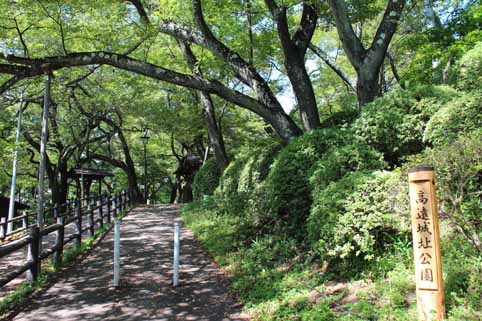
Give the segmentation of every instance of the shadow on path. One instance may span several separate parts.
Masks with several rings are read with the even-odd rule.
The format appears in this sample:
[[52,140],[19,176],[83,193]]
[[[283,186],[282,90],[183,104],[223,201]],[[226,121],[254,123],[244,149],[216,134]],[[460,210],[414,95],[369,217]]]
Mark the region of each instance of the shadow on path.
[[34,299],[32,303],[16,316],[13,321],[36,321],[125,320],[142,321],[155,320],[164,321],[178,320],[241,321],[246,320],[240,316],[240,306],[229,294],[227,283],[222,274],[201,249],[188,229],[182,229],[180,286],[176,288],[171,287],[172,272],[173,222],[178,215],[178,208],[174,206],[137,207],[125,217],[121,226],[121,287],[117,290],[112,289],[113,277],[113,232],[111,231],[86,259],[68,272],[67,276]]

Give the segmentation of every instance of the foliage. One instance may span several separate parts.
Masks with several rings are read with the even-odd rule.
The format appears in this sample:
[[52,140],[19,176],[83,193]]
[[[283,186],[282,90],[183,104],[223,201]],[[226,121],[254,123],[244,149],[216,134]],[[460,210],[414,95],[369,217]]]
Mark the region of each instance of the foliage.
[[265,213],[259,213],[266,216],[266,221],[263,223],[275,229],[286,230],[289,235],[296,235],[302,238],[305,220],[308,216],[311,202],[309,178],[317,161],[332,147],[340,145],[346,140],[350,139],[350,135],[348,131],[340,129],[323,129],[310,132],[297,139],[284,148],[277,156],[267,177],[263,185],[263,198]]
[[423,86],[421,87],[415,87],[409,90],[395,90],[365,106],[360,116],[354,123],[352,127],[358,143],[360,143],[370,146],[383,153],[387,162],[392,165],[400,163],[401,157],[419,152],[424,148],[423,137],[425,126],[431,115],[439,108],[441,103],[449,101],[457,94],[452,88],[440,87]]
[[208,195],[213,195],[214,192],[219,183],[220,174],[219,169],[214,159],[208,159],[198,171],[195,176],[193,183],[193,194],[194,200],[198,200]]
[[338,180],[348,173],[358,171],[382,169],[386,166],[383,160],[383,155],[369,147],[358,144],[349,144],[338,147],[334,147],[328,150],[314,166],[314,171],[310,178],[310,183],[313,189],[316,190],[322,189],[330,183]]
[[482,127],[482,104],[481,100],[482,96],[480,93],[474,93],[472,94],[466,94],[447,103],[439,110],[435,113],[428,123],[424,135],[424,140],[435,145],[441,145],[455,140],[460,134],[469,132],[478,129]]
[[318,255],[325,259],[348,259],[359,257],[366,260],[370,260],[383,251],[397,238],[402,237],[408,230],[408,225],[406,191],[406,187],[400,183],[400,174],[396,172],[379,172],[369,173],[357,172],[346,176],[338,181],[333,182],[323,189],[314,190],[314,202],[309,219],[308,228],[310,239]]
[[457,66],[459,70],[458,69],[457,87],[463,90],[469,91],[471,90],[480,91],[480,85],[482,82],[482,41],[476,44],[472,49],[468,50],[458,62]]
[[447,215],[454,227],[477,249],[482,253],[482,203],[481,199],[482,191],[482,131],[478,130],[462,136],[451,144],[443,146],[442,148],[424,151],[421,161],[435,166],[438,180],[439,200],[445,215]]

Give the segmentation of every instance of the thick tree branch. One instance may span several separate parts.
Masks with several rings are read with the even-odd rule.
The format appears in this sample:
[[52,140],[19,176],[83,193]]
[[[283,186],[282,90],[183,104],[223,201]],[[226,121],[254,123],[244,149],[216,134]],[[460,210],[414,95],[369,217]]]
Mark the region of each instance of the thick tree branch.
[[135,7],[139,15],[143,21],[144,22],[149,24],[150,22],[149,18],[145,9],[141,1],[139,0],[126,0],[129,2]]
[[98,52],[71,53],[64,56],[47,57],[42,59],[33,59],[25,58],[9,55],[0,54],[0,58],[15,64],[0,64],[0,73],[18,75],[22,77],[32,77],[40,75],[44,73],[45,67],[51,71],[58,70],[63,68],[101,64],[109,65],[177,85],[194,89],[203,90],[217,95],[229,101],[252,111],[263,117],[269,116],[269,110],[262,104],[256,100],[246,95],[231,89],[222,84],[218,81],[201,78],[176,72],[148,63],[133,59],[127,56],[108,52],[102,51]]
[[389,45],[393,36],[395,32],[402,13],[404,7],[406,2],[405,0],[389,0],[382,21],[379,26],[377,30],[374,38],[372,42],[371,46],[368,51],[368,55],[369,59],[373,61],[374,64],[381,64],[383,61]]
[[216,36],[212,33],[203,16],[201,0],[193,0],[193,12],[195,21],[199,28],[205,40],[205,46],[208,49],[230,65],[239,77],[254,90],[257,97],[267,106],[271,109],[278,110],[282,110],[282,108],[275,96],[266,82],[256,70],[237,53],[233,51],[215,37]]
[[336,27],[338,31],[339,36],[344,48],[347,55],[354,66],[358,68],[362,62],[359,57],[363,57],[365,54],[365,49],[362,44],[360,40],[356,35],[353,29],[348,13],[345,1],[343,0],[328,0],[331,10],[335,20]]

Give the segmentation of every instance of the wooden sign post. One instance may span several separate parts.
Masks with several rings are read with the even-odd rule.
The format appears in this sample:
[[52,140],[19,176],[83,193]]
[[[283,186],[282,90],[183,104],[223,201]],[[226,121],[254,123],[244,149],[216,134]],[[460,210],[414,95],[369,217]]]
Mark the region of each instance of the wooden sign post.
[[409,184],[410,204],[412,220],[412,228],[415,268],[418,317],[418,321],[436,321],[445,320],[444,292],[443,288],[440,243],[437,200],[435,189],[435,181],[434,168],[427,166],[417,166],[409,170]]

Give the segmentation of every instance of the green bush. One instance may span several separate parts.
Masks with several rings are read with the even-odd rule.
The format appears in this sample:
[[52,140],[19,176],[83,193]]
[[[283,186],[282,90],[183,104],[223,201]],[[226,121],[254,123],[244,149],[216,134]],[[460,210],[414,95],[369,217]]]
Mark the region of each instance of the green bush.
[[335,112],[331,114],[325,119],[323,120],[321,124],[321,128],[331,128],[344,126],[351,123],[358,115],[358,113],[356,109],[350,109],[346,110]]
[[439,109],[442,103],[449,101],[457,96],[457,92],[449,87],[441,86],[421,86],[405,90],[394,90],[365,106],[359,118],[354,122],[352,127],[358,142],[370,146],[383,153],[386,161],[393,165],[399,164],[402,157],[420,152],[424,149],[423,137],[425,126],[431,115]]
[[346,140],[350,140],[350,133],[344,130],[332,129],[323,129],[306,133],[288,145],[278,154],[266,179],[260,188],[262,192],[259,199],[262,203],[256,208],[263,210],[262,216],[264,220],[263,224],[273,229],[280,229],[286,231],[290,235],[304,237],[304,225],[311,206],[311,189],[309,181],[314,164],[321,159],[325,152],[332,147],[341,145]]
[[307,224],[308,235],[313,248],[322,259],[326,259],[330,250],[333,246],[333,240],[338,220],[343,212],[345,204],[345,199],[352,194],[357,186],[368,179],[370,174],[362,172],[357,172],[346,176],[336,182],[332,182],[325,188],[318,188],[313,191],[313,204]]
[[259,143],[255,148],[248,149],[239,153],[237,158],[230,164],[221,177],[219,187],[215,192],[216,197],[219,202],[220,208],[223,212],[241,216],[246,216],[249,210],[247,202],[253,199],[252,194],[256,192],[260,184],[267,176],[274,158],[281,148],[283,146],[272,140],[268,140]]
[[229,165],[224,171],[222,176],[220,177],[219,184],[214,193],[220,210],[225,213],[233,213],[242,209],[242,204],[240,199],[238,196],[237,189],[239,181],[239,177],[247,158],[246,155],[240,154],[235,160],[231,161]]
[[409,229],[407,186],[401,182],[399,171],[392,172],[358,172],[350,174],[322,189],[317,189],[314,193],[314,202],[308,224],[309,237],[317,254],[324,259],[344,260],[359,257],[365,260],[373,259],[375,254],[379,254],[399,237],[403,237]]
[[459,76],[457,80],[457,87],[463,90],[469,91],[474,90],[479,92],[481,88],[482,78],[482,42],[478,42],[471,50],[467,51],[464,55],[460,60],[457,65]]
[[213,195],[214,191],[219,184],[220,172],[216,163],[214,159],[208,159],[203,165],[196,174],[194,178],[193,185],[193,194],[194,200],[201,200],[204,196],[209,195]]
[[435,145],[441,145],[455,140],[460,134],[472,131],[482,127],[482,96],[479,92],[472,94],[466,94],[449,102],[433,115],[427,125],[424,136],[424,140]]
[[314,190],[326,187],[329,183],[337,180],[341,178],[347,173],[357,171],[384,169],[385,165],[382,154],[369,147],[366,147],[359,144],[351,144],[339,147],[334,147],[327,151],[325,155],[315,164],[313,173],[310,178],[310,182]]
[[426,150],[419,161],[434,166],[436,170],[438,183],[439,201],[444,215],[448,217],[452,224],[465,239],[482,253],[482,141],[482,130],[472,132],[468,133],[450,144],[437,148]]

